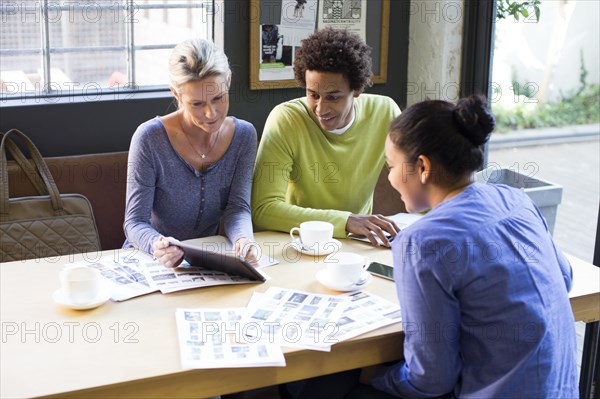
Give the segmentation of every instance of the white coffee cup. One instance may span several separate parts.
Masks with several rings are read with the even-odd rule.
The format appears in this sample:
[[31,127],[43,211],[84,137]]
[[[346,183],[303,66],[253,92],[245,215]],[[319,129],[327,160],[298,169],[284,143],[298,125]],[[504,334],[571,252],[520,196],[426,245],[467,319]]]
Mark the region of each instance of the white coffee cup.
[[290,230],[290,235],[293,240],[298,240],[294,234],[297,230],[299,233],[299,240],[303,247],[310,248],[317,244],[318,248],[319,248],[325,244],[332,241],[334,227],[332,223],[321,221],[308,221],[300,224],[300,227],[295,227]]
[[328,278],[329,279],[337,284],[346,285],[351,285],[359,282],[364,271],[369,264],[369,258],[350,252],[338,252],[330,255],[325,259],[325,263],[326,267],[325,271]]
[[93,301],[98,295],[101,289],[101,273],[96,269],[90,268],[83,266],[79,266],[65,269],[60,272],[60,277],[61,289],[64,296],[70,303],[77,305],[87,304]]

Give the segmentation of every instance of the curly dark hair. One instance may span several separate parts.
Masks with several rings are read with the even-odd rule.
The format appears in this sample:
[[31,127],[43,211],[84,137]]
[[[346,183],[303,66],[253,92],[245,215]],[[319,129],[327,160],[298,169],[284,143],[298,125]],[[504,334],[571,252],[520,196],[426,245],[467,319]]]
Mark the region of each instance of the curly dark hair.
[[295,79],[302,87],[306,87],[305,72],[311,70],[325,72],[342,73],[349,81],[351,90],[361,90],[371,85],[370,79],[372,75],[371,49],[358,35],[346,30],[338,30],[330,28],[325,28],[316,32],[302,41],[302,45],[298,50],[295,57],[294,68]]

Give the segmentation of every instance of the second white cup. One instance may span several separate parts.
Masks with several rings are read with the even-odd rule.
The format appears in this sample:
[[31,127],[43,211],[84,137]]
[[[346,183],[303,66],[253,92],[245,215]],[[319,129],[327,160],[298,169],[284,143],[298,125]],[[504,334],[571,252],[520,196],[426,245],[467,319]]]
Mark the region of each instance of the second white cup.
[[305,247],[310,247],[316,244],[320,246],[332,241],[334,227],[332,223],[321,221],[308,221],[300,224],[300,227],[295,227],[290,230],[290,235],[293,241],[298,238],[294,235],[295,232],[299,232],[299,242]]
[[326,269],[325,270],[329,279],[337,284],[348,285],[355,284],[360,281],[362,275],[369,263],[369,258],[350,252],[337,252],[327,257],[325,260]]
[[60,280],[62,292],[65,298],[73,304],[78,305],[86,304],[92,302],[98,295],[101,289],[101,274],[99,270],[82,266],[65,269],[60,272]]

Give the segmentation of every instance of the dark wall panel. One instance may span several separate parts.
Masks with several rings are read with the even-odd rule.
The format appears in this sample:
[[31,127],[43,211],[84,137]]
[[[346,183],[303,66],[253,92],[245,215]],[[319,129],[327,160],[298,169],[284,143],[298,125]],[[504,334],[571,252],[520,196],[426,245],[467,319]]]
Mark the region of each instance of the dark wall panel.
[[75,102],[63,104],[51,104],[42,102],[38,105],[30,106],[0,106],[0,131],[4,132],[12,128],[18,128],[28,135],[38,147],[43,156],[58,156],[123,151],[128,149],[131,137],[137,127],[140,123],[157,115],[163,115],[171,106],[171,98],[154,98],[141,100],[99,101]]

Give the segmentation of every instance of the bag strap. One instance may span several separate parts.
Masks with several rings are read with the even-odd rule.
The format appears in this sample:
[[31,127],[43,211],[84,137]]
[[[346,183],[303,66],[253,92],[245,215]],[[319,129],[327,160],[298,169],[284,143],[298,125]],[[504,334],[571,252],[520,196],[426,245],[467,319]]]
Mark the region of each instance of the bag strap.
[[[6,143],[6,147],[9,152],[13,158],[29,180],[39,195],[48,195],[46,188],[42,183],[40,179],[37,171],[32,165],[12,139],[9,139]],[[5,133],[0,132],[0,141]]]
[[16,129],[12,129],[5,133],[0,144],[0,177],[2,181],[0,184],[0,221],[8,220],[9,208],[8,168],[6,154],[7,143],[11,135],[17,136],[25,143],[35,165],[39,176],[42,180],[49,194],[54,212],[56,216],[64,215],[65,213],[58,189],[50,172],[39,151],[32,141],[23,133]]

